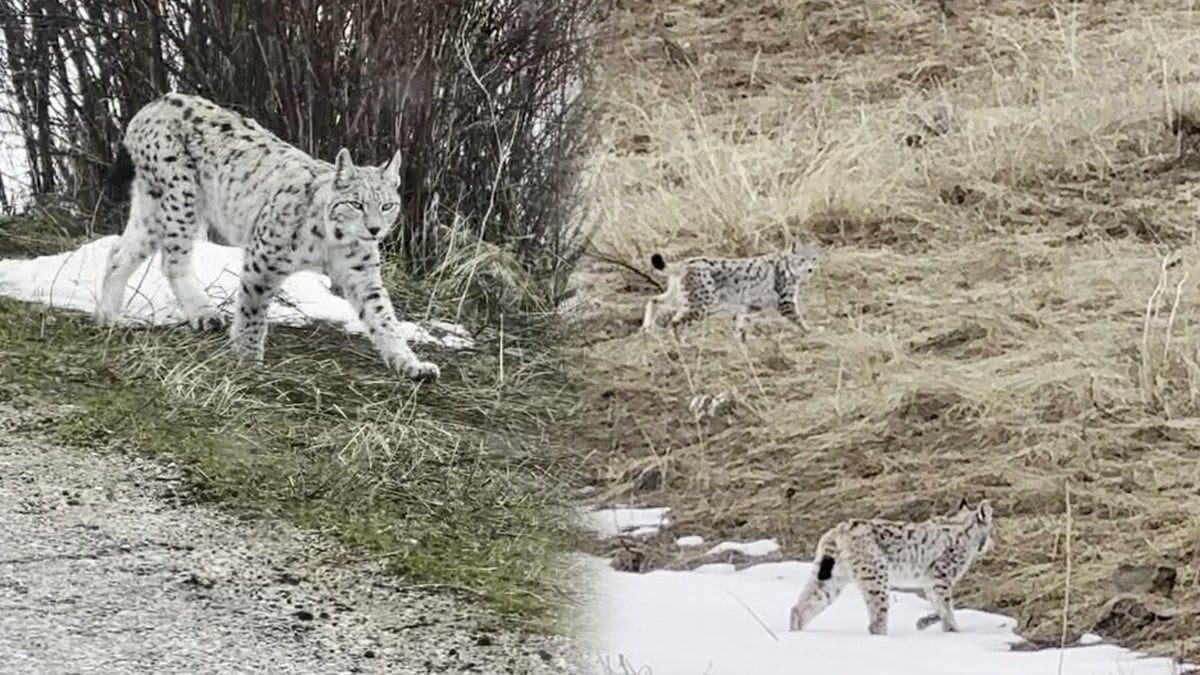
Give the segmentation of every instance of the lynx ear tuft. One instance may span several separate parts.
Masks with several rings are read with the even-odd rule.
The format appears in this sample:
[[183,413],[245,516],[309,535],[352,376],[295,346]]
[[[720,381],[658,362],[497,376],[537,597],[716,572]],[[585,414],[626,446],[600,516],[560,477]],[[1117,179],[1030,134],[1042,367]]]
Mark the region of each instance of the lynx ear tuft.
[[976,514],[978,522],[982,524],[988,524],[992,521],[993,515],[993,508],[987,500],[982,500],[978,506]]
[[384,164],[381,169],[385,178],[397,184],[400,182],[402,163],[402,150],[397,150],[389,161]]
[[343,187],[348,183],[349,177],[349,170],[353,168],[353,163],[348,149],[343,147],[338,150],[335,160],[335,185],[339,187]]

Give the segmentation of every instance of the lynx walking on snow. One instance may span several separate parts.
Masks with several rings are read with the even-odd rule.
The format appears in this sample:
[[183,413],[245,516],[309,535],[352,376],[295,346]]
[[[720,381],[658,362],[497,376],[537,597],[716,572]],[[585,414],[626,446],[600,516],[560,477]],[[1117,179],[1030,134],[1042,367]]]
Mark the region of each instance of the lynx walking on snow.
[[809,331],[797,309],[800,286],[815,270],[816,254],[796,243],[791,248],[764,255],[744,258],[695,257],[668,264],[661,254],[655,253],[651,258],[652,267],[667,277],[667,290],[647,301],[641,330],[648,332],[659,324],[662,312],[672,311],[669,321],[673,330],[701,321],[717,310],[732,310],[735,314],[735,329],[740,341],[745,342],[748,315],[772,310],[791,321],[798,330]]
[[136,268],[161,248],[163,271],[192,328],[220,328],[225,322],[194,276],[191,255],[196,240],[210,228],[244,251],[238,306],[229,332],[237,359],[261,364],[267,330],[267,309],[286,278],[301,269],[325,272],[358,313],[375,348],[389,365],[416,379],[439,377],[437,365],[419,360],[405,339],[380,275],[381,255],[378,243],[393,227],[399,215],[400,151],[382,166],[355,166],[347,149],[340,149],[333,164],[318,160],[274,135],[255,121],[198,96],[167,94],[143,107],[129,123],[112,171],[113,183],[120,188],[132,181],[130,219],[119,241],[111,251],[96,312],[100,323],[113,322],[120,316],[127,282]]
[[897,521],[878,519],[845,521],[826,531],[817,544],[813,573],[791,612],[791,630],[801,630],[830,605],[851,580],[858,586],[868,609],[870,634],[884,635],[887,631],[888,588],[917,586],[923,589],[936,614],[920,618],[916,624],[919,631],[939,619],[945,631],[957,631],[952,602],[953,587],[964,575],[973,561],[993,546],[992,529],[993,509],[986,499],[972,509],[964,498],[955,513],[918,522]]

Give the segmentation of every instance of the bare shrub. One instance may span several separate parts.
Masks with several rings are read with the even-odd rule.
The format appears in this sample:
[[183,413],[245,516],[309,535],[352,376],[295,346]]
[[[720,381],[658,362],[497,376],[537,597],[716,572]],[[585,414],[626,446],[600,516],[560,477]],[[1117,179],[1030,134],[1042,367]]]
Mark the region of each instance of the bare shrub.
[[21,178],[38,203],[66,202],[81,215],[96,213],[95,232],[119,230],[121,209],[103,195],[103,179],[125,124],[140,107],[165,91],[196,93],[243,112],[315,156],[328,159],[344,144],[358,162],[383,162],[398,145],[404,152],[404,223],[388,246],[402,256],[407,272],[428,273],[464,241],[504,248],[523,272],[557,287],[585,244],[578,174],[593,137],[590,91],[599,0],[295,0],[2,0],[4,116],[19,136],[27,175]]

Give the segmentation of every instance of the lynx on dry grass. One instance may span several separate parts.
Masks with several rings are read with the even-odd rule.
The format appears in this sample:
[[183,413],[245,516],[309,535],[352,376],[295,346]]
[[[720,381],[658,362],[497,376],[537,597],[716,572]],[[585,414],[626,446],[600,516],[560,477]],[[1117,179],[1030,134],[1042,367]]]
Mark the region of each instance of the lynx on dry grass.
[[761,256],[738,258],[696,257],[669,263],[657,252],[650,258],[653,268],[667,277],[667,290],[647,302],[642,327],[647,332],[657,327],[664,313],[670,312],[669,322],[673,330],[704,320],[711,314],[721,310],[734,311],[735,329],[740,341],[745,342],[748,315],[772,310],[790,321],[797,330],[809,331],[798,310],[800,284],[812,274],[816,265],[816,253],[799,244],[793,244],[790,248]]
[[791,611],[791,630],[801,630],[830,605],[851,580],[857,585],[867,606],[869,617],[868,632],[882,636],[887,633],[888,588],[921,587],[936,613],[918,619],[917,628],[921,630],[940,620],[945,631],[958,631],[953,612],[952,591],[974,560],[993,546],[992,529],[993,509],[986,499],[972,509],[964,498],[955,513],[916,523],[878,519],[844,521],[827,531],[817,543],[814,572]]
[[129,123],[112,173],[114,184],[132,183],[130,218],[119,242],[112,249],[97,309],[97,319],[106,324],[119,318],[128,279],[139,265],[161,248],[163,269],[189,323],[196,329],[222,327],[225,321],[194,277],[191,260],[194,244],[202,232],[214,227],[230,243],[245,249],[238,306],[230,331],[234,351],[242,362],[262,362],[269,305],[287,277],[300,270],[323,271],[358,312],[372,342],[387,363],[415,379],[438,378],[438,366],[418,359],[404,338],[380,275],[381,255],[378,243],[393,227],[399,215],[400,152],[382,166],[354,166],[346,148],[339,151],[334,164],[315,159],[244,116],[196,96],[168,94],[144,106]]

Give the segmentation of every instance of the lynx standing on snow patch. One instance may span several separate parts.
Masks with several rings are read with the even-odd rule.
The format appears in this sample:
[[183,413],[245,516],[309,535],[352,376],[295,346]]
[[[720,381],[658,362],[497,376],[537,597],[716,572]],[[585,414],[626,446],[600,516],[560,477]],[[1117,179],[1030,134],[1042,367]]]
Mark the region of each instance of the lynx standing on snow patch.
[[992,507],[985,499],[972,509],[964,498],[955,513],[916,523],[878,519],[845,521],[828,530],[817,543],[813,574],[791,611],[791,630],[800,630],[830,605],[851,580],[858,586],[869,612],[869,633],[881,635],[887,634],[888,592],[891,587],[921,587],[936,613],[917,620],[918,631],[940,619],[945,631],[957,631],[952,602],[953,587],[964,575],[973,561],[992,547]]
[[326,273],[364,322],[370,340],[389,365],[416,379],[439,377],[437,365],[419,360],[401,333],[390,298],[381,281],[379,240],[388,234],[399,216],[400,151],[381,167],[354,165],[345,147],[337,153],[335,164],[315,159],[249,119],[197,96],[168,94],[142,108],[129,123],[111,175],[117,187],[132,182],[130,218],[122,236],[112,250],[97,309],[97,320],[113,323],[120,315],[127,283],[135,269],[161,247],[163,271],[191,327],[219,329],[225,322],[194,276],[191,259],[194,242],[210,227],[244,252],[238,305],[230,331],[232,347],[239,360],[262,363],[268,307],[288,275],[305,269]]
[[742,258],[720,258],[696,257],[669,263],[658,252],[651,257],[652,267],[667,277],[667,290],[646,302],[642,331],[650,331],[659,324],[662,312],[671,311],[670,325],[674,329],[701,321],[717,310],[727,309],[735,312],[735,329],[740,341],[746,342],[747,315],[772,310],[791,321],[798,330],[809,331],[798,310],[800,284],[812,274],[816,265],[816,254],[795,243],[788,249],[761,256]]

